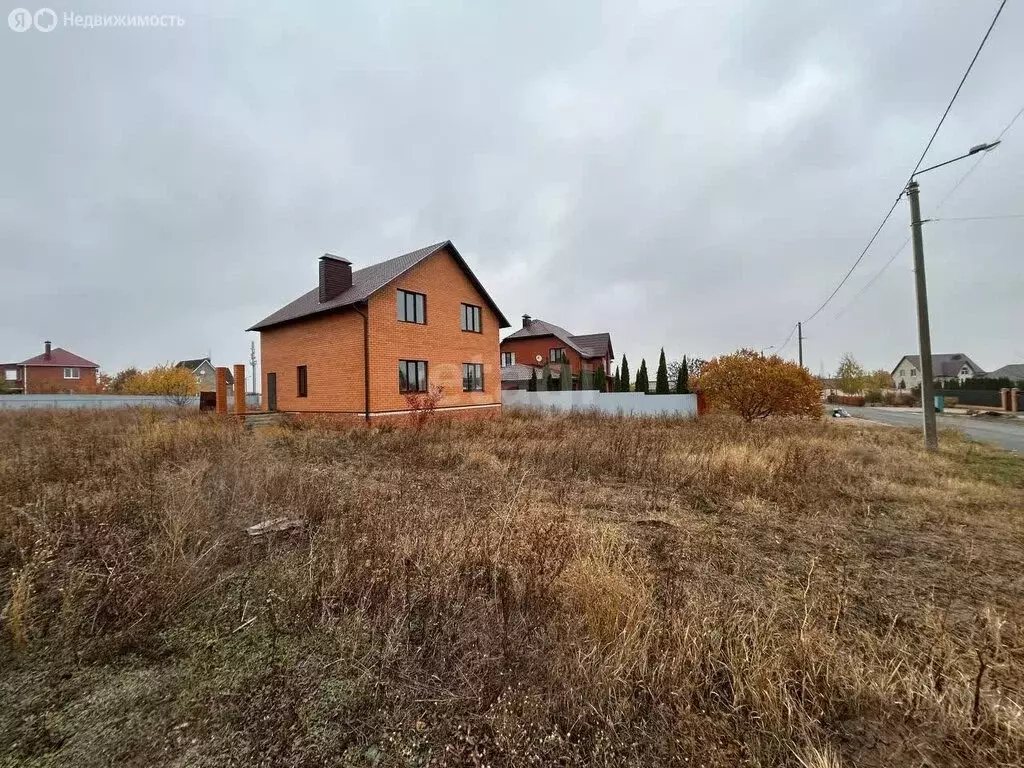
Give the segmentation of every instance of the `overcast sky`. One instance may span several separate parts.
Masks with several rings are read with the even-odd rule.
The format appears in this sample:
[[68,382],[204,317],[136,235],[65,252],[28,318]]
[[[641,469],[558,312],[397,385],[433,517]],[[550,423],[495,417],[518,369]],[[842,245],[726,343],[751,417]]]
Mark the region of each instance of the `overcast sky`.
[[[144,2],[58,4],[55,12],[179,14],[185,25],[166,28],[58,28],[17,33],[0,25],[0,81],[5,102],[0,123],[0,359],[19,360],[39,353],[46,338],[111,370],[211,354],[218,365],[249,361],[249,326],[315,285],[318,256],[326,251],[345,256],[358,267],[451,238],[515,327],[524,312],[581,333],[610,331],[617,356],[653,366],[662,344],[671,359],[777,345],[824,301],[869,239],[915,163],[998,5],[997,0],[608,2],[262,2]],[[987,370],[1024,359],[1023,218],[925,225],[934,351],[968,353]],[[834,302],[806,327],[805,362],[812,372],[833,371],[840,354],[850,352],[868,367],[890,368],[917,346],[910,248],[837,319],[837,315],[904,241],[910,229],[903,201],[875,245]],[[1024,3],[1010,1],[925,163],[940,162],[998,134],[1024,105]],[[969,161],[921,177],[925,217],[1024,214],[1024,116],[940,209],[935,206],[970,167]]]

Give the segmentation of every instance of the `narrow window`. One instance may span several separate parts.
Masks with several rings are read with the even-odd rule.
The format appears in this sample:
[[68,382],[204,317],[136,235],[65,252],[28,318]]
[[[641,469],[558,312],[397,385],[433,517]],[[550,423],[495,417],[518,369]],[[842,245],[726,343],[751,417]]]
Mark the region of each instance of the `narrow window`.
[[425,313],[425,294],[417,293],[401,290],[397,290],[397,316],[399,321],[420,324],[426,324]]
[[501,355],[501,367],[508,367],[516,364],[516,360],[514,352],[503,352]]
[[461,330],[471,332],[482,333],[481,316],[481,307],[463,303],[461,306]]
[[549,362],[562,362],[566,360],[564,348],[558,347],[560,348],[551,348],[549,351]]
[[476,363],[463,363],[463,392],[483,391],[483,365]]
[[427,361],[399,360],[398,367],[399,389],[400,393],[421,392],[426,392],[428,388],[427,383]]
[[308,387],[307,366],[303,365],[301,366],[297,366],[297,397],[307,397],[308,393]]

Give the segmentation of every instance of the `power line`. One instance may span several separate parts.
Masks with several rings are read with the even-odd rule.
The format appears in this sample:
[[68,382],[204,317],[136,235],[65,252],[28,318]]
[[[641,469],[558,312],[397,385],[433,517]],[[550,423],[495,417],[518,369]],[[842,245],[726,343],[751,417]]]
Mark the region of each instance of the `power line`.
[[[941,117],[918,160],[908,178],[908,182],[919,169],[923,161],[950,111],[964,84],[987,41],[1007,1],[1002,0],[988,28]],[[889,210],[861,253],[836,287],[821,305],[803,322],[808,323],[820,314],[840,290],[860,263],[877,238],[882,229],[891,217],[905,190],[901,189]]]
[[910,175],[912,177],[917,172],[943,124],[973,67],[986,43],[1006,4],[1007,0],[1002,0],[988,28],[955,91],[918,161]]
[[839,283],[832,292],[820,306],[806,319],[802,322],[808,323],[821,313],[839,291],[862,260],[894,212],[903,194],[902,190],[894,201],[892,205],[880,224],[858,257]]
[[[858,298],[870,288],[899,256],[910,242],[910,237],[907,237],[899,248],[892,256],[851,299],[838,313],[829,320],[829,325],[843,315],[855,303]],[[937,205],[935,210],[940,210],[959,188],[962,184],[978,167],[989,154],[981,152],[976,160],[943,197]],[[1024,113],[1024,107],[1022,107],[1003,128],[996,137],[1000,141]]]
[[781,355],[784,348],[788,345],[797,329],[797,325],[794,325],[791,330],[785,341],[780,345],[776,347],[776,354]]

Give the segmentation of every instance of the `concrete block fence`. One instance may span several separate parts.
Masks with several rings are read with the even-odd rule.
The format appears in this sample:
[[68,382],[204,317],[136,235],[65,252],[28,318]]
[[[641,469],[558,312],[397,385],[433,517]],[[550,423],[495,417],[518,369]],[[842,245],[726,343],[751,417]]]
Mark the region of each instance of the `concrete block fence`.
[[696,395],[646,395],[642,393],[604,393],[594,390],[534,392],[523,390],[503,390],[501,403],[506,407],[522,407],[565,412],[590,410],[612,415],[676,417],[696,418],[698,410]]

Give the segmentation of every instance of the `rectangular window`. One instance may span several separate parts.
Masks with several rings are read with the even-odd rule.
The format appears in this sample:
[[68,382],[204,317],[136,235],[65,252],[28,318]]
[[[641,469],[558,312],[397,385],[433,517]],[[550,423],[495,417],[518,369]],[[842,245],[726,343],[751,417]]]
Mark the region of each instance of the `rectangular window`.
[[63,379],[80,379],[80,369],[76,367],[65,367],[63,370]]
[[466,331],[480,333],[482,332],[481,319],[481,307],[463,303],[461,306],[461,330]]
[[917,373],[917,371],[915,370],[911,370],[910,372],[910,376],[912,377],[916,377]]
[[18,372],[16,368],[6,368],[5,371],[5,377],[6,381],[16,381]]
[[514,352],[502,352],[501,355],[501,367],[508,367],[516,364],[516,360]]
[[399,389],[400,393],[419,392],[426,392],[428,388],[427,381],[427,361],[398,360]]
[[464,363],[462,367],[463,369],[463,392],[483,391],[483,365],[474,363]]
[[308,385],[307,366],[303,365],[301,366],[297,366],[297,397],[307,397],[308,393]]
[[551,348],[549,351],[549,362],[562,362],[566,360],[565,349],[560,347],[558,348]]
[[402,290],[397,290],[397,316],[399,321],[420,324],[426,324],[425,303],[426,298],[424,294],[411,292]]

